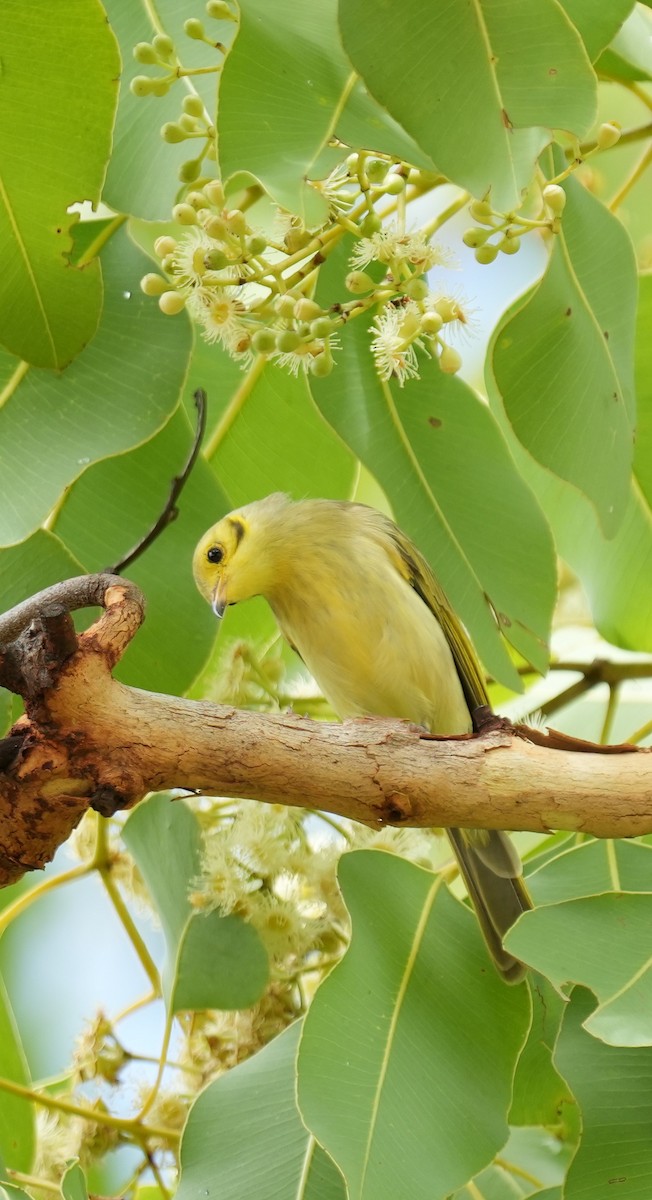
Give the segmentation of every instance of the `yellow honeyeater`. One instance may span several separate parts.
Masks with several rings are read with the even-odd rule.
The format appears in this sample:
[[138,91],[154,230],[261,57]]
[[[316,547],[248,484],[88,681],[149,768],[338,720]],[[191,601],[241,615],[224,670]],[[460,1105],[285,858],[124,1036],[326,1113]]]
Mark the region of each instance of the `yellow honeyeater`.
[[[198,588],[220,617],[227,606],[261,594],[268,601],[286,639],[297,651],[340,718],[374,715],[407,719],[441,736],[472,731],[471,711],[488,701],[482,672],[470,641],[425,560],[409,538],[389,518],[362,504],[324,500],[293,501],[280,492],[231,512],[205,533],[194,552],[193,569]],[[498,831],[449,829],[448,834],[495,965],[506,980],[517,983],[524,975],[524,966],[503,948],[502,935],[531,904],[521,877],[520,859],[507,835]]]

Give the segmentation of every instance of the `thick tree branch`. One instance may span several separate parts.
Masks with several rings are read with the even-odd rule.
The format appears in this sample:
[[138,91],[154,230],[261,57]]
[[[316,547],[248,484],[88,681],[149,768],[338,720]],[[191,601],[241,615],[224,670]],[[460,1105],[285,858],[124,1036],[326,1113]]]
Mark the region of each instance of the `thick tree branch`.
[[[136,690],[115,681],[110,672],[143,619],[144,605],[137,587],[116,577],[98,575],[55,586],[0,619],[0,637],[12,637],[28,622],[17,642],[0,648],[0,681],[25,697],[26,713],[0,745],[0,882],[7,883],[48,861],[90,805],[106,813],[130,806],[152,790],[183,788],[325,810],[367,823],[421,826],[453,825],[535,830],[569,829],[605,836],[631,836],[652,831],[652,784],[650,751],[626,747],[602,749],[558,735],[550,737],[491,719],[480,736],[436,740],[410,724],[376,719],[324,725],[293,714],[260,714]],[[78,640],[63,609],[85,603],[102,603],[106,612]]]

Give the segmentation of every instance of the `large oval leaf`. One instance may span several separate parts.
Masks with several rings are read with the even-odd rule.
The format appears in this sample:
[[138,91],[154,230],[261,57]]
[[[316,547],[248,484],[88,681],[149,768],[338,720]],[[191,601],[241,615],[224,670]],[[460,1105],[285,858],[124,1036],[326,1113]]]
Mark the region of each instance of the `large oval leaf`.
[[356,851],[340,860],[340,883],[352,920],[352,943],[344,959],[321,986],[306,1017],[299,1055],[298,1101],[305,1121],[345,1174],[351,1200],[393,1200],[405,1194],[442,1200],[491,1161],[509,1135],[506,1120],[515,1062],[530,1022],[529,998],[525,987],[506,987],[491,966],[472,913],[450,896],[441,878],[396,856],[376,851]]
[[[29,1173],[35,1150],[35,1108],[30,1101],[0,1089],[0,1154],[11,1169]],[[0,977],[0,1076],[23,1086],[29,1086],[29,1072],[8,996],[3,982]]]

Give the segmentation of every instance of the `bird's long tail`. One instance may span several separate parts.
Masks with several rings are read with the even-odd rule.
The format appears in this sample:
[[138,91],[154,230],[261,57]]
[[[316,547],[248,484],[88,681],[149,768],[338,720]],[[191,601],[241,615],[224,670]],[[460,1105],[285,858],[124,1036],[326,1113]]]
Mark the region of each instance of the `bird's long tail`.
[[503,936],[521,914],[531,908],[532,904],[522,877],[519,858],[507,834],[494,830],[462,830],[454,828],[447,831],[484,937],[497,969],[507,983],[519,983],[527,971],[522,963],[504,949],[502,942]]

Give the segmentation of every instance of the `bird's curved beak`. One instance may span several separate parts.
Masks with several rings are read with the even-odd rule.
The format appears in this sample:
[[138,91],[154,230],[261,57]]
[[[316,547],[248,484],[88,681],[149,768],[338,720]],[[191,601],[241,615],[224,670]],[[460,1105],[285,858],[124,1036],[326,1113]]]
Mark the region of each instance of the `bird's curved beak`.
[[228,603],[226,583],[224,579],[220,579],[213,593],[212,606],[213,612],[220,620],[223,616]]

